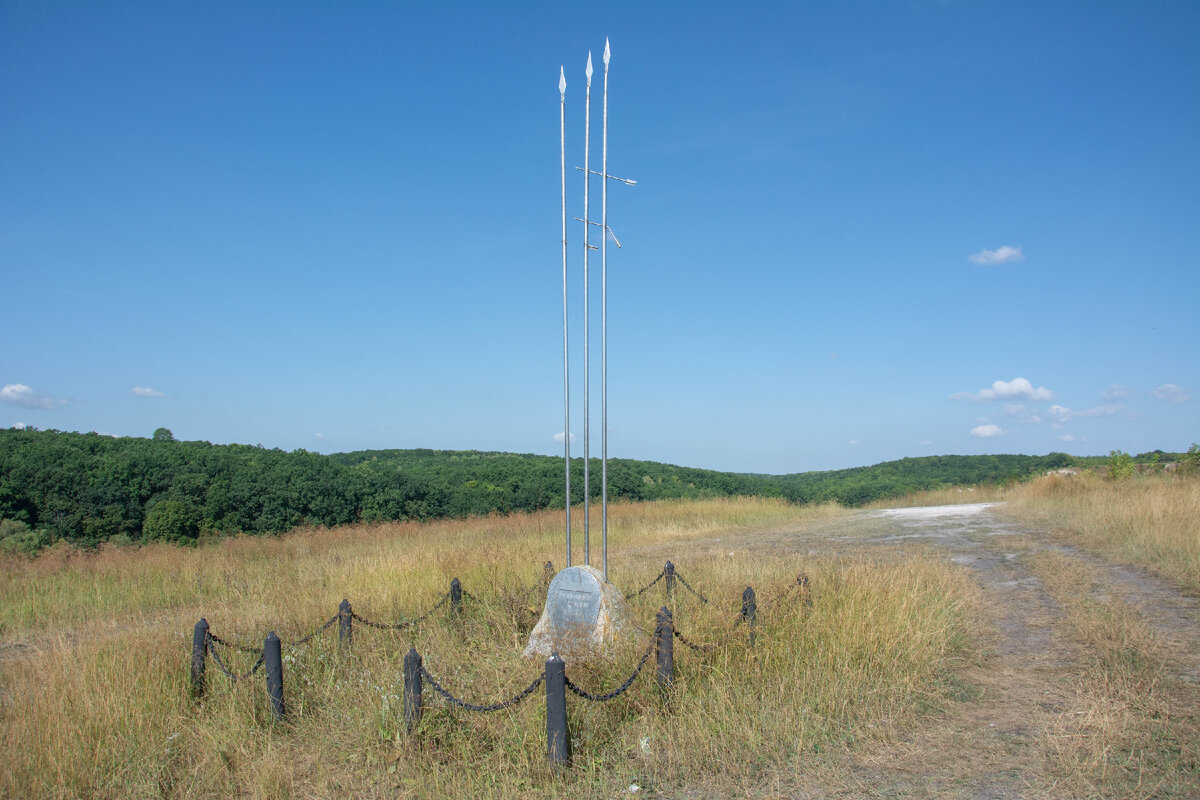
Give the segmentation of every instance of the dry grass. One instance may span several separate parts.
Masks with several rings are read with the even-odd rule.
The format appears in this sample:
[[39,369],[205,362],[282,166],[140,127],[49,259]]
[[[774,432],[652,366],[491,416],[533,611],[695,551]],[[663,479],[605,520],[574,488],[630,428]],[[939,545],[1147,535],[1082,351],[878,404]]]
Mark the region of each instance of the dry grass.
[[875,509],[954,505],[973,503],[998,502],[1004,498],[1004,488],[988,485],[982,485],[977,487],[948,487],[940,489],[922,491],[902,496],[876,500],[862,507],[868,509]]
[[[677,688],[666,702],[646,675],[625,696],[601,705],[568,698],[576,761],[569,773],[557,775],[545,766],[544,693],[538,692],[516,709],[484,715],[455,711],[432,699],[417,733],[403,732],[399,679],[401,658],[411,643],[448,688],[476,702],[490,702],[518,691],[542,669],[519,655],[540,600],[531,608],[520,597],[547,559],[562,563],[561,515],[549,513],[416,525],[353,526],[266,539],[233,539],[195,550],[156,547],[87,555],[59,549],[33,561],[6,561],[1,577],[0,745],[6,754],[0,797],[203,797],[616,796],[634,782],[647,791],[683,786],[722,795],[751,794],[865,737],[878,736],[922,707],[938,706],[951,690],[952,664],[964,651],[978,599],[963,571],[944,562],[914,558],[889,561],[830,557],[802,564],[814,586],[811,609],[785,593],[800,565],[790,556],[756,553],[716,559],[689,555],[689,541],[724,532],[815,525],[845,512],[832,508],[799,508],[767,500],[734,500],[615,505],[610,513],[611,577],[628,591],[655,577],[662,564],[638,558],[638,550],[674,543],[679,571],[713,600],[708,607],[680,595],[675,608],[679,629],[699,641],[715,641],[730,629],[744,585],[753,584],[760,596],[760,637],[754,656],[736,644],[705,656],[677,648]],[[287,723],[270,723],[260,676],[233,685],[210,667],[210,690],[201,704],[188,702],[186,683],[191,627],[204,614],[218,635],[254,643],[272,628],[284,639]],[[389,620],[428,606],[455,574],[476,598],[457,625],[440,615],[409,635],[356,628],[353,654],[339,657],[332,631],[297,649],[286,644],[332,615],[344,595],[367,617]],[[626,676],[646,645],[637,639],[599,665],[568,667],[574,681],[593,689],[608,689]],[[655,589],[634,602],[634,617],[648,625],[663,597]],[[235,654],[233,667],[244,670],[254,657]]]
[[1081,648],[1083,663],[1069,706],[1062,711],[1047,738],[1047,752],[1065,788],[1080,797],[1196,797],[1200,790],[1200,713],[1194,694],[1169,675],[1165,646],[1137,613],[1113,594],[1113,587],[1104,583],[1101,574],[1078,559],[1054,552],[1043,552],[1032,559],[1032,567],[1039,580],[1065,611],[1062,626]]
[[1048,476],[1012,488],[1005,493],[1006,504],[998,510],[1030,525],[1049,528],[1066,536],[1074,543],[1121,562],[1149,568],[1173,580],[1195,596],[1200,593],[1200,476],[1138,475],[1118,482],[1086,474],[1070,477]]

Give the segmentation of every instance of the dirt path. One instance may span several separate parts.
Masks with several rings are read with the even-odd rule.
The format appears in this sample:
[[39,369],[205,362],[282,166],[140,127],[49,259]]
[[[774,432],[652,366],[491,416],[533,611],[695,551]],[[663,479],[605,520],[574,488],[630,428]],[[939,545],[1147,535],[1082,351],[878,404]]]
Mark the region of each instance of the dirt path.
[[[1047,756],[1047,742],[1062,734],[1065,714],[1078,714],[1078,689],[1091,658],[1067,633],[1064,608],[1040,582],[1033,567],[1040,553],[1059,553],[1105,577],[1097,598],[1102,604],[1115,597],[1147,622],[1168,652],[1166,680],[1185,689],[1188,709],[1199,707],[1200,655],[1200,605],[1162,580],[1137,569],[1115,565],[1055,541],[1049,534],[1023,528],[998,514],[985,504],[865,512],[814,537],[811,531],[797,539],[782,531],[770,536],[768,545],[816,554],[865,549],[883,558],[912,547],[927,548],[969,569],[986,594],[988,626],[983,632],[984,658],[963,675],[966,696],[927,723],[883,747],[846,754],[828,774],[783,792],[799,798],[859,797],[878,798],[1044,798],[1096,796],[1074,784],[1065,785]],[[1141,796],[1156,796],[1151,775]],[[1124,796],[1124,790],[1102,791],[1103,796]]]

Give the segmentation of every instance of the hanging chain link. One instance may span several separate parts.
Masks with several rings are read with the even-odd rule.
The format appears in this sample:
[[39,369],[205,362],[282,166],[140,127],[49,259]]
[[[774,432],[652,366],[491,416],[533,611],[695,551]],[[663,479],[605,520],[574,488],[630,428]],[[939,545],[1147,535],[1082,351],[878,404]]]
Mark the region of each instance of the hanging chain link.
[[373,628],[392,630],[399,630],[416,625],[425,620],[449,601],[450,595],[448,591],[436,604],[423,614],[413,619],[392,624],[379,622],[370,620],[363,617],[356,612],[351,612],[351,617],[355,620]]
[[257,653],[261,652],[262,647],[254,647],[232,642],[225,640],[210,632],[207,637],[213,642],[224,647],[248,653]]
[[649,583],[637,591],[629,594],[625,595],[625,599],[631,599],[635,597],[640,596],[663,579],[666,573],[665,569]]
[[336,614],[319,627],[300,639],[293,643],[289,643],[289,647],[298,647],[306,644],[319,634],[326,630],[335,622],[339,619],[340,614]]
[[702,594],[690,585],[683,576],[676,571],[675,578],[680,581],[681,584],[705,604],[709,604],[709,600]]
[[565,685],[575,694],[589,701],[600,702],[610,700],[622,694],[631,687],[636,680],[654,649],[654,645],[652,641],[632,673],[616,690],[603,694],[595,694],[588,692],[577,685],[564,673]]
[[265,653],[260,651],[258,659],[254,663],[250,670],[240,675],[233,672],[225,665],[220,655],[219,647],[213,647],[212,644],[219,644],[217,638],[209,635],[209,652],[212,656],[214,662],[222,673],[232,680],[237,681],[248,678],[258,671],[265,661]]
[[482,712],[490,712],[509,708],[518,704],[532,693],[543,681],[545,677],[544,671],[537,676],[532,683],[520,692],[512,697],[499,703],[488,705],[478,705],[469,703],[454,696],[445,689],[427,669],[422,665],[421,673],[435,691],[452,704],[469,711]]

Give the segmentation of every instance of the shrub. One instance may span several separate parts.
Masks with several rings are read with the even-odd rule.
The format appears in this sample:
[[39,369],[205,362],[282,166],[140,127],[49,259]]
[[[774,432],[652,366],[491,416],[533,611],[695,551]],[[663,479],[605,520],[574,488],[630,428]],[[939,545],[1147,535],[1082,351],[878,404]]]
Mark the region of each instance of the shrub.
[[1134,460],[1130,454],[1119,450],[1114,450],[1110,452],[1110,459],[1108,471],[1109,477],[1114,480],[1119,480],[1124,479],[1130,476],[1134,473]]
[[7,554],[20,554],[32,555],[49,543],[50,537],[43,531],[37,531],[30,529],[26,523],[18,520],[0,520],[0,552]]

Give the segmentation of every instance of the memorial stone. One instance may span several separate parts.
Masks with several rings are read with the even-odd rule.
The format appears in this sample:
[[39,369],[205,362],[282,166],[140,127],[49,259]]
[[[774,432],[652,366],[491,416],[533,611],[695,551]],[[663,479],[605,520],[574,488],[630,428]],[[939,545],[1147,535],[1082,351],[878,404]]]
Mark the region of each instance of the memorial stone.
[[575,660],[586,659],[587,655],[611,644],[621,635],[635,632],[629,621],[628,606],[619,590],[605,581],[601,572],[591,566],[574,566],[560,571],[550,583],[545,607],[524,651],[524,656],[548,658],[555,651],[565,659]]

